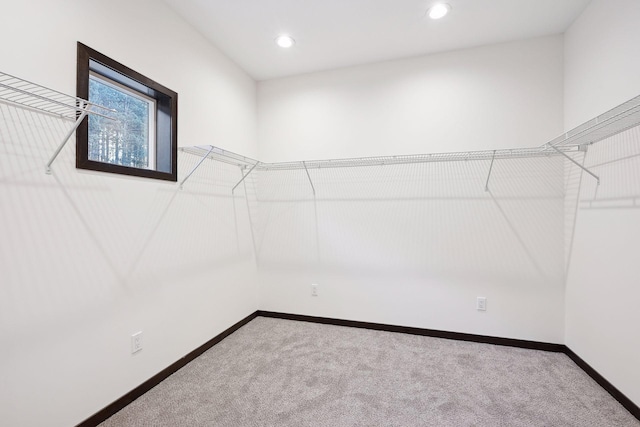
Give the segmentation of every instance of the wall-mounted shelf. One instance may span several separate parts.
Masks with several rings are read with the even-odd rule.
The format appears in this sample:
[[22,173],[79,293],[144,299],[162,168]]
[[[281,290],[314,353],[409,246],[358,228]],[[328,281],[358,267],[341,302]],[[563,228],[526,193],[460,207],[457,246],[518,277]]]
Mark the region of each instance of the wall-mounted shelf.
[[585,151],[580,146],[572,145],[566,145],[558,147],[550,147],[546,146],[533,148],[511,149],[442,153],[413,155],[383,156],[319,160],[266,163],[237,154],[214,146],[204,146],[182,147],[182,151],[202,158],[180,183],[181,187],[203,162],[206,158],[237,166],[243,171],[243,178],[233,187],[232,192],[246,179],[253,170],[266,171],[304,170],[314,195],[316,191],[308,169],[320,169],[354,167],[364,167],[407,164],[438,162],[465,161],[491,161],[485,186],[487,192],[494,161],[508,159],[550,157],[561,155],[566,156],[570,153]]
[[582,124],[549,142],[545,145],[549,146],[580,145],[589,145],[610,137],[629,129],[640,125],[640,95]]
[[208,158],[233,165],[243,168],[251,167],[260,162],[259,161],[210,145],[206,145],[204,146],[195,146],[181,147],[180,151],[195,155],[195,156]]
[[51,165],[64,146],[83,120],[89,114],[98,115],[109,119],[116,120],[109,115],[115,111],[83,99],[68,95],[5,73],[0,72],[0,101],[6,103],[24,107],[45,114],[51,115],[74,123],[63,139],[46,165],[46,172],[51,174]]
[[[243,169],[255,167],[259,171],[276,170],[291,170],[348,167],[380,166],[385,165],[420,163],[437,162],[491,160],[553,156],[559,153],[545,147],[475,151],[440,153],[410,155],[382,156],[320,160],[314,160],[266,163],[253,159],[213,146],[199,146],[183,147],[179,150],[201,157],[207,158],[234,165]],[[581,151],[580,146],[569,146],[557,147],[561,153],[571,153]]]
[[[265,163],[213,146],[183,147],[182,151],[195,155],[239,166],[243,170],[250,168],[234,189],[255,169],[261,171],[305,170],[314,193],[315,189],[308,170],[313,169],[377,166],[435,162],[468,161],[491,161],[485,187],[487,191],[493,164],[496,160],[558,156],[564,156],[599,181],[599,177],[573,159],[568,154],[587,151],[587,146],[639,125],[640,125],[640,95],[538,147],[476,151],[425,154],[332,159]],[[196,166],[182,182],[186,181],[202,162]]]
[[[456,152],[409,155],[383,156],[321,160],[314,160],[271,163],[260,163],[257,170],[283,170],[355,167],[376,166],[421,163],[438,162],[492,160],[537,157],[545,157],[555,154],[551,151],[539,148],[526,148],[522,149],[508,149],[477,151]],[[571,146],[569,147],[562,147],[561,152],[577,152],[579,147]]]
[[[182,190],[184,184],[206,159],[216,160],[225,163],[237,166],[241,169],[243,176],[241,180],[232,188],[232,193],[261,162],[217,147],[210,145],[206,146],[193,146],[180,148],[180,151],[185,152],[200,157],[201,159],[180,183],[180,187]],[[248,168],[249,168],[248,172],[243,172]]]
[[[308,169],[375,166],[435,162],[492,160],[487,179],[487,187],[494,160],[563,155],[600,181],[598,177],[568,156],[570,152],[585,151],[587,146],[634,127],[640,125],[640,95],[571,130],[539,147],[410,155],[384,156],[266,163],[213,146],[204,146],[182,147],[181,151],[201,157],[201,161],[192,170],[180,183],[181,187],[202,163],[207,158],[238,166],[243,172],[243,178],[233,187],[233,191],[255,169],[260,171],[281,170],[305,170],[315,195],[315,191]],[[47,174],[51,172],[51,165],[73,133],[88,114],[92,114],[116,120],[109,115],[115,111],[80,98],[68,95],[5,73],[0,72],[0,102],[21,106],[38,112],[55,116],[74,123],[46,165]]]

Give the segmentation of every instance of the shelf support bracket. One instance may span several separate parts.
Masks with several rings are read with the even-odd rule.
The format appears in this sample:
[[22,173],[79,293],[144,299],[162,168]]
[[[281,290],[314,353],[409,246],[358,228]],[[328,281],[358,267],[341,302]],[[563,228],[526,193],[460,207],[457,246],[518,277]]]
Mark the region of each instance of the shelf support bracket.
[[60,144],[46,165],[46,169],[45,170],[46,174],[51,174],[51,166],[54,161],[57,157],[72,135],[77,129],[89,112],[89,106],[90,105],[86,104],[82,106],[82,111],[80,115],[77,119],[74,125],[65,136]]
[[561,151],[554,146],[549,144],[549,148],[550,147],[562,155],[570,161],[589,174],[594,177],[597,181],[597,184],[599,187],[600,183],[600,178],[582,165],[569,156],[565,153]]
[[306,173],[310,184],[313,192],[314,198],[316,195],[316,191],[307,168],[306,163],[304,160],[303,163],[302,161]]
[[485,186],[485,192],[488,192],[489,190],[488,184],[489,184],[490,177],[492,172],[492,168],[494,163],[496,152],[494,149],[490,167],[487,178]]
[[195,166],[179,184],[179,187],[182,191],[184,183],[190,178],[190,177],[199,167],[209,155],[213,150],[215,148],[211,145],[209,151],[205,154]]
[[256,162],[251,168],[242,178],[232,189],[232,194],[234,194],[235,189],[243,182],[256,167],[260,162]]

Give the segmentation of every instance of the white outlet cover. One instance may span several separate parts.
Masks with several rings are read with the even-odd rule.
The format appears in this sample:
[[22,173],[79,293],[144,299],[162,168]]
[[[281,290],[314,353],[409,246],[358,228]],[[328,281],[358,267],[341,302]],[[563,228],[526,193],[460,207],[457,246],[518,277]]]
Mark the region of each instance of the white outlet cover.
[[312,296],[318,296],[318,284],[312,284],[311,287],[311,292]]
[[142,333],[142,331],[141,331],[131,335],[131,353],[133,354],[138,352],[143,349],[142,348],[143,343],[142,338],[143,338]]
[[477,297],[477,307],[476,307],[478,311],[486,311],[487,304],[487,300],[486,297]]

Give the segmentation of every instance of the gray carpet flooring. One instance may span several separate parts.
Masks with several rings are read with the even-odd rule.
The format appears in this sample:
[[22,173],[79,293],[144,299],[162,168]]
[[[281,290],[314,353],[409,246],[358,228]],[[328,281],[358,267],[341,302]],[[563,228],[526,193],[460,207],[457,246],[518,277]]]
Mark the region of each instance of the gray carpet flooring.
[[289,426],[293,427],[388,426],[582,426],[640,426],[640,422],[563,354],[335,326],[258,317],[243,327],[102,424],[102,427],[127,426],[218,426],[240,427]]

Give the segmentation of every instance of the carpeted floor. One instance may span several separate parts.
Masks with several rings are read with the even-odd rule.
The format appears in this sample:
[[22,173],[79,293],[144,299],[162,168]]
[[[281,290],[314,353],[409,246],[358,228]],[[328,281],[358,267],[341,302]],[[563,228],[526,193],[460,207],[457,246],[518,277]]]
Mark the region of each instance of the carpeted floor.
[[258,317],[105,422],[100,426],[213,426],[240,427],[289,426],[293,427],[390,426],[406,427],[419,426],[595,426],[640,426],[638,421],[564,354],[553,353],[385,332]]

